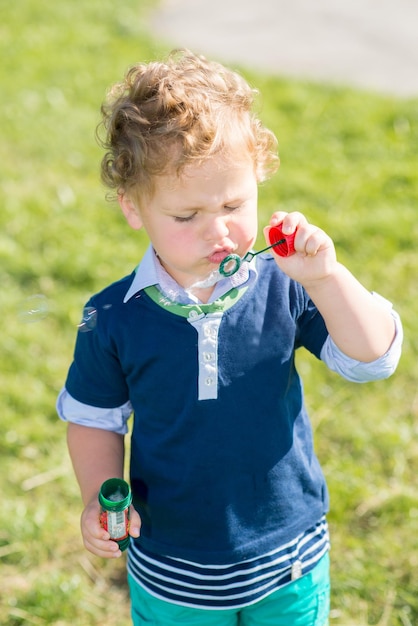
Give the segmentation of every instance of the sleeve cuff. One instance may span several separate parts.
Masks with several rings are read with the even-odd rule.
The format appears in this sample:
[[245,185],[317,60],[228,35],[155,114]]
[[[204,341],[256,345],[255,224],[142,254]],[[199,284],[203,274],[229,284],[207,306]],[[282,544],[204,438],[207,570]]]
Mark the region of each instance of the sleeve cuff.
[[390,347],[386,353],[374,361],[367,363],[355,360],[343,353],[336,345],[330,336],[328,336],[322,348],[320,356],[329,369],[336,372],[346,379],[352,382],[360,383],[383,379],[390,377],[396,369],[400,359],[403,339],[403,331],[401,321],[399,315],[394,311],[390,302],[378,294],[373,291],[373,296],[381,301],[383,306],[387,307],[390,311],[395,323],[395,337]]
[[88,427],[101,429],[115,432],[124,436],[128,431],[128,427],[127,422],[132,413],[132,406],[129,401],[119,407],[113,408],[100,408],[85,404],[72,397],[64,387],[59,394],[56,405],[57,413],[61,420]]

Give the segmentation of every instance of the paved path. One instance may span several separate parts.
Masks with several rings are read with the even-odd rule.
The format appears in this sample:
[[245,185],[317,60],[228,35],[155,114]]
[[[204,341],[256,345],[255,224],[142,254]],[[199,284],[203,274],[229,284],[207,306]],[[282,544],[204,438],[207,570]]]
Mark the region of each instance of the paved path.
[[418,0],[161,0],[159,7],[151,14],[150,25],[155,33],[173,47],[186,47],[229,64],[237,64],[271,73],[351,85],[404,97],[418,97]]

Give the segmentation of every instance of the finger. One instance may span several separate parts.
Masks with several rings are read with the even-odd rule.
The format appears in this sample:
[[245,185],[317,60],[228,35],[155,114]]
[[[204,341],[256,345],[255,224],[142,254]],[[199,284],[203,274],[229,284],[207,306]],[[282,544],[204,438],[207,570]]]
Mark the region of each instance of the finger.
[[110,535],[108,531],[102,527],[102,526],[95,510],[86,509],[81,516],[81,531],[84,544],[87,549],[97,554],[97,551],[101,552],[106,551],[114,552],[117,548],[117,544],[110,541]]
[[99,525],[95,524],[89,525],[82,525],[82,535],[84,544],[87,549],[97,555],[106,557],[108,558],[118,556],[120,551],[117,543],[110,539],[110,534]]
[[121,550],[116,542],[111,540],[104,541],[100,541],[94,540],[90,541],[88,538],[84,538],[84,544],[85,548],[93,554],[102,558],[119,558],[122,554]]
[[277,212],[273,213],[271,217],[269,222],[269,226],[277,226],[277,225],[282,223],[285,218],[288,214],[287,212],[283,211],[275,211]]
[[295,211],[296,212],[287,213],[281,222],[281,226],[282,232],[286,235],[292,234],[296,231],[309,225],[307,220],[303,214]]
[[81,520],[81,529],[83,536],[90,537],[93,539],[105,540],[105,541],[110,539],[110,534],[101,526],[100,521],[96,514],[91,514],[87,513],[82,515]]
[[327,246],[329,239],[325,232],[319,228],[309,224],[306,225],[298,229],[295,240],[295,246],[296,250],[308,256],[315,256],[323,248]]

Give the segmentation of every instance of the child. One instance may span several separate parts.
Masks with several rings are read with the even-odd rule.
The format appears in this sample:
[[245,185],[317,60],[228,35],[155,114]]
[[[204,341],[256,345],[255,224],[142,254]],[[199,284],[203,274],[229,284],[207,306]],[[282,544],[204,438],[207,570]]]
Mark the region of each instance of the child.
[[80,324],[73,362],[57,404],[60,417],[68,422],[68,445],[85,506],[80,525],[86,548],[100,557],[119,557],[122,553],[99,524],[98,491],[104,479],[123,476],[124,440],[129,416],[134,413],[130,474],[133,495],[128,566],[134,624],[188,625],[324,626],[329,618],[328,538],[326,516],[328,501],[324,478],[314,453],[310,424],[304,407],[302,386],[294,365],[294,351],[302,345],[349,381],[362,382],[388,377],[397,366],[403,333],[398,317],[387,300],[368,292],[336,258],[332,239],[298,213],[275,212],[265,230],[267,242],[270,227],[280,225],[285,235],[295,233],[295,254],[284,258],[272,253],[257,256],[226,278],[216,271],[229,253],[243,257],[254,245],[257,233],[257,185],[277,166],[276,140],[252,112],[253,92],[241,77],[220,65],[186,51],[171,54],[167,61],[135,65],[111,92],[103,110],[107,152],[102,163],[102,178],[115,192],[128,224],[134,229],[144,228],[152,244],[134,272],[90,299],[87,311],[95,314],[95,324]]

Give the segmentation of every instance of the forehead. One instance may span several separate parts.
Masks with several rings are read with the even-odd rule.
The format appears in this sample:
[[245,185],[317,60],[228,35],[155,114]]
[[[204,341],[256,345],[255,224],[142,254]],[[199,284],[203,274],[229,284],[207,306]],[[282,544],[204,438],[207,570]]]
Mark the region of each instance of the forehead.
[[215,155],[202,161],[198,161],[185,164],[181,169],[177,171],[173,168],[167,171],[164,175],[157,177],[161,188],[171,191],[179,189],[185,189],[217,181],[224,181],[233,180],[243,176],[255,175],[255,165],[252,159],[247,155],[242,154],[233,156]]
[[166,209],[213,207],[235,201],[243,201],[256,195],[257,183],[253,162],[248,159],[242,159],[238,162],[233,162],[211,158],[202,163],[189,164],[178,174],[172,172],[156,177],[153,193],[147,207],[156,206]]

